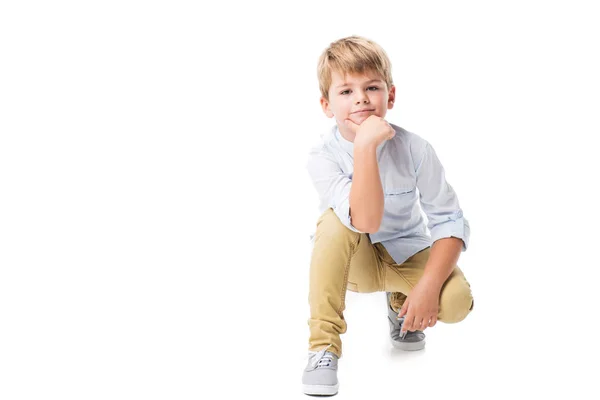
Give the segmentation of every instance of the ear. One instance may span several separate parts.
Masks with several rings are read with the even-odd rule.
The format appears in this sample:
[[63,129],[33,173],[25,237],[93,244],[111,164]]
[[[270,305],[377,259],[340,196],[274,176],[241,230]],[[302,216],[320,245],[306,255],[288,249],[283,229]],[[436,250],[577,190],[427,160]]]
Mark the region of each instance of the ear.
[[389,91],[388,100],[388,109],[392,109],[394,105],[395,99],[395,91],[396,89],[394,85],[392,85]]
[[324,97],[321,97],[320,99],[320,103],[323,110],[323,111],[328,118],[333,118],[334,116],[330,108],[329,103]]

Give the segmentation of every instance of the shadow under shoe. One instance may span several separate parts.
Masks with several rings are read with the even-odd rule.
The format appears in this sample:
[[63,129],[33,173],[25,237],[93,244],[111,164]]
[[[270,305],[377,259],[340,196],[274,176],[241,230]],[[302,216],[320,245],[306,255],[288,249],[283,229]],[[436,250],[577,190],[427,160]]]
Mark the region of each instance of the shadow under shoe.
[[396,348],[407,351],[414,351],[423,349],[425,346],[425,335],[423,331],[417,330],[404,332],[404,335],[401,334],[402,325],[404,321],[404,317],[398,319],[398,313],[391,308],[390,301],[391,292],[386,293],[388,315],[388,319],[390,330],[390,337],[392,345]]

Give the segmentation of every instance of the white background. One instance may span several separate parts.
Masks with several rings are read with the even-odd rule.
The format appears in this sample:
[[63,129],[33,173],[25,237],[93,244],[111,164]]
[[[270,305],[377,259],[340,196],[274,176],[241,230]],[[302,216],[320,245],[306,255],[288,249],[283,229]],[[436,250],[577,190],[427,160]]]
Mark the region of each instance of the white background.
[[427,139],[434,146],[471,227],[470,249],[458,260],[476,297],[475,309],[461,324],[439,324],[427,330],[427,349],[417,353],[394,352],[389,344],[383,293],[348,295],[339,398],[432,398],[497,399],[545,396],[597,399],[598,345],[598,146],[600,98],[599,15],[592,1],[414,2],[334,2],[306,3],[154,1],[48,2],[6,1],[0,8],[0,399],[196,399],[249,397],[271,399],[305,398],[299,387],[307,349],[309,240],[317,215],[317,198],[305,168],[307,150],[334,123],[320,111],[316,67],[319,54],[334,40],[357,33],[378,42],[388,53],[397,90],[396,104],[385,119]]

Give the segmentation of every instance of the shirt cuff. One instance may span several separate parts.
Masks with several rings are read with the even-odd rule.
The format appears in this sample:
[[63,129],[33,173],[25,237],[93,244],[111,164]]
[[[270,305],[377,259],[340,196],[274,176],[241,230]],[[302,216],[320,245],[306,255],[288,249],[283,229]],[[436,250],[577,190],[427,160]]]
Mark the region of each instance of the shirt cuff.
[[459,218],[461,219],[447,221],[435,226],[431,231],[431,235],[432,243],[440,239],[448,237],[455,237],[461,239],[463,242],[463,244],[461,252],[465,252],[469,246],[470,230],[469,224],[467,220],[463,218]]

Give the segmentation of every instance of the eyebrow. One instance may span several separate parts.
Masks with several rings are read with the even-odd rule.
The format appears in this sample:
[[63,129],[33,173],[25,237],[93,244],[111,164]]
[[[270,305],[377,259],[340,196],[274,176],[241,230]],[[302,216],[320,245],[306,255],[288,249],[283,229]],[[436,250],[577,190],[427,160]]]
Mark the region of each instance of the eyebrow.
[[[366,84],[372,83],[375,82],[382,82],[382,80],[380,79],[373,79],[371,80],[366,82]],[[347,83],[343,83],[343,84],[337,86],[336,89],[342,88],[343,87],[351,85]]]

